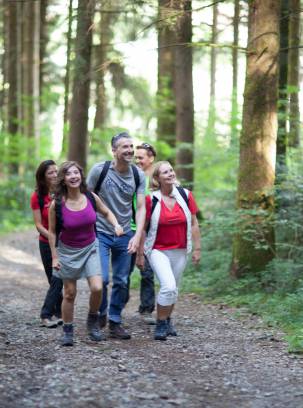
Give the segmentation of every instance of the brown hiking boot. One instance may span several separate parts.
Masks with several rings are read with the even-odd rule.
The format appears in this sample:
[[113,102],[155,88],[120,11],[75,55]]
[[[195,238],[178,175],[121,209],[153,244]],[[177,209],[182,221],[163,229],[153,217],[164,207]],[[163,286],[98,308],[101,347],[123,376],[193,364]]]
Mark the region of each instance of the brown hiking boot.
[[131,336],[124,328],[121,324],[122,323],[116,323],[112,321],[109,321],[109,327],[110,337],[118,339],[125,339],[123,340],[130,339],[131,337]]

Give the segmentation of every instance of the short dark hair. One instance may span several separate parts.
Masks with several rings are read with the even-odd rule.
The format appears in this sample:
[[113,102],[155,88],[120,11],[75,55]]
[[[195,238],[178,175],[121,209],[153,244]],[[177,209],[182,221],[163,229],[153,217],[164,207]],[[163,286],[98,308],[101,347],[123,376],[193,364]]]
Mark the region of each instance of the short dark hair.
[[136,145],[136,149],[143,149],[145,150],[149,153],[149,157],[150,156],[156,157],[156,151],[154,147],[148,143],[142,143],[141,145],[137,146]]
[[117,143],[120,139],[125,138],[131,139],[131,136],[126,132],[123,132],[119,133],[112,137],[111,142],[111,144],[112,148],[116,148],[117,147]]

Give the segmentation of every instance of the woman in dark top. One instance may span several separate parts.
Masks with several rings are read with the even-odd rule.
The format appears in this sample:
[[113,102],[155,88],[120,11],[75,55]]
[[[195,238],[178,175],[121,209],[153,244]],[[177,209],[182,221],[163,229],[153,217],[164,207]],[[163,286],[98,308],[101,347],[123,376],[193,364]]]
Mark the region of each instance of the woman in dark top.
[[49,328],[57,327],[58,324],[62,324],[61,315],[62,291],[63,284],[61,279],[52,276],[52,261],[51,252],[48,239],[49,238],[48,227],[48,213],[50,204],[52,200],[52,194],[55,184],[57,176],[57,168],[56,163],[52,160],[46,160],[39,165],[36,171],[36,187],[31,197],[31,202],[30,202],[33,213],[34,222],[39,233],[39,245],[40,253],[45,272],[50,286],[46,295],[45,300],[40,313],[41,322],[41,326]]

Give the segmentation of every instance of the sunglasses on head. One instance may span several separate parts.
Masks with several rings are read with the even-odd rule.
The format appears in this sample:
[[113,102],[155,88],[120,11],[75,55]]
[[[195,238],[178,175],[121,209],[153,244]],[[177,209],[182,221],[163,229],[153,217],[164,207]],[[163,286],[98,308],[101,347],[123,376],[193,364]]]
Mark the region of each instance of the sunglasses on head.
[[146,143],[143,143],[135,148],[139,149],[142,148],[149,151],[153,154],[154,157],[156,157],[156,152],[154,148],[150,144]]

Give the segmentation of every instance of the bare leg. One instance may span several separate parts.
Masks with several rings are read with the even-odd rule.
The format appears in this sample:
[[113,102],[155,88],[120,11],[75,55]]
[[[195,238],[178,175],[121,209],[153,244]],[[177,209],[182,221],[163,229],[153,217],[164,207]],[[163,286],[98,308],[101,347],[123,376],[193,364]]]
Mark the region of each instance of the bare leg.
[[94,313],[92,314],[98,313],[99,308],[101,303],[102,295],[102,281],[101,277],[96,275],[88,278],[88,284],[90,289],[89,308],[89,313]]
[[76,297],[77,289],[77,284],[75,280],[64,280],[64,293],[62,305],[62,316],[64,323],[69,323],[73,322],[74,312],[74,302]]

